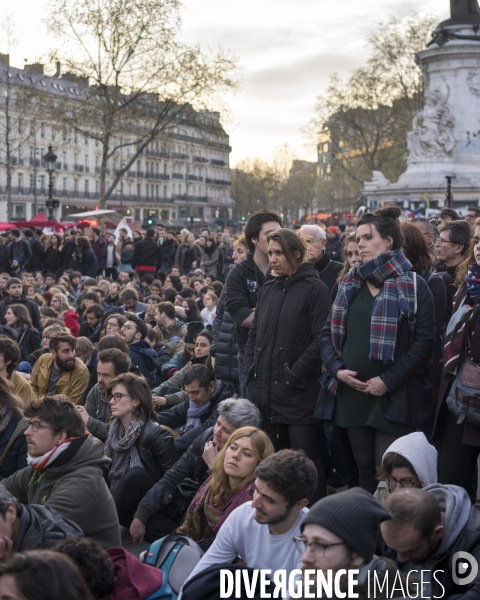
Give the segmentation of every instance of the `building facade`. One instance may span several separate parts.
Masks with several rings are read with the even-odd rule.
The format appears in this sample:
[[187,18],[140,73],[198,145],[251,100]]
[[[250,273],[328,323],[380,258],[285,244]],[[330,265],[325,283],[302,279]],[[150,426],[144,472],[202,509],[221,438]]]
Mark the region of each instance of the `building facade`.
[[[45,76],[42,65],[26,65],[22,70],[9,65],[9,55],[0,55],[0,94],[10,99],[10,106],[0,106],[0,222],[9,219],[29,220],[46,207],[49,179],[43,159],[50,143],[57,157],[53,195],[61,204],[55,211],[55,218],[68,220],[68,215],[98,207],[100,187],[101,146],[99,142],[84,136],[75,130],[63,130],[42,119],[42,106],[29,113],[28,100],[19,101],[16,91],[28,79],[42,90],[41,103],[64,94],[81,102],[81,86],[86,84],[68,73]],[[133,165],[122,177],[105,206],[117,210],[139,223],[148,218],[190,224],[232,218],[232,207],[229,156],[231,150],[229,139],[220,122],[219,114],[214,112],[201,112],[195,124],[182,123],[168,131],[163,137],[150,143]],[[107,190],[115,173],[127,163],[132,147],[125,143],[107,163]],[[10,187],[11,215],[7,214],[7,200]],[[202,129],[201,122],[209,124]]]

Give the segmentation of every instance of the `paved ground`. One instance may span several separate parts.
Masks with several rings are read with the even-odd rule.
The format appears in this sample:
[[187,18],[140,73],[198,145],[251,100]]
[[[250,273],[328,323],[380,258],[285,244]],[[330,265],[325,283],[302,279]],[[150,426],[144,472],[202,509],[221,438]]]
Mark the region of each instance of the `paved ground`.
[[138,543],[133,543],[132,539],[127,528],[121,527],[121,538],[122,546],[129,552],[138,558],[141,552],[145,551],[149,548],[150,544],[146,542]]

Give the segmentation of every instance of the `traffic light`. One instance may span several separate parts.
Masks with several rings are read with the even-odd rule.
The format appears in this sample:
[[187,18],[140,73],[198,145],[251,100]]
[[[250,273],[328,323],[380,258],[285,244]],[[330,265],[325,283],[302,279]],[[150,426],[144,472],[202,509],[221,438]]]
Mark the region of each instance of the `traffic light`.
[[142,228],[146,229],[150,228],[155,227],[157,222],[156,218],[150,216],[146,216],[148,217],[145,217],[143,222],[142,224]]
[[244,216],[242,216],[241,219],[242,221],[246,221],[246,217]]

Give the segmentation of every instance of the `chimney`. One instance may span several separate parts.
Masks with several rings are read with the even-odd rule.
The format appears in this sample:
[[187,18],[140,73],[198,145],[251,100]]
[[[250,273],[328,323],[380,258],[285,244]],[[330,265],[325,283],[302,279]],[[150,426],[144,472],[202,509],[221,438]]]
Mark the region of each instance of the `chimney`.
[[58,78],[60,76],[61,70],[61,65],[60,61],[57,61],[56,64],[56,71],[54,75],[55,78]]
[[8,66],[9,64],[9,54],[1,54],[0,52],[0,64]]

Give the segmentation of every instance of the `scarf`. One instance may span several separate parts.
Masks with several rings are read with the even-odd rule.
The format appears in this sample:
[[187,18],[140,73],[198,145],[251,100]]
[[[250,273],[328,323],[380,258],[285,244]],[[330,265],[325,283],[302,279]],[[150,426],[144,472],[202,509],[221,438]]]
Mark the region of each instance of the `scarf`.
[[140,435],[142,430],[146,423],[145,417],[134,417],[130,423],[126,432],[120,419],[116,418],[111,422],[108,437],[105,444],[105,455],[112,459],[111,468],[109,474],[110,490],[113,495],[121,480],[130,467],[130,456],[132,447]]
[[38,457],[33,457],[27,454],[27,461],[28,465],[32,467],[36,471],[41,471],[47,467],[62,453],[67,450],[71,443],[75,440],[80,439],[80,437],[75,437],[71,438],[67,438],[56,446],[53,450],[49,451],[43,455]]
[[341,358],[346,336],[347,310],[366,281],[381,289],[379,293],[375,298],[371,316],[370,352],[368,358],[384,361],[394,361],[395,355],[396,338],[399,320],[402,315],[414,315],[415,295],[414,282],[409,277],[407,273],[413,267],[401,250],[394,252],[387,252],[380,255],[364,264],[361,260],[349,271],[340,284],[339,290],[331,310],[331,323],[332,341],[337,355]]
[[480,266],[475,263],[469,268],[466,278],[466,284],[469,295],[473,302],[476,303],[480,301]]
[[213,476],[210,476],[199,489],[188,508],[184,523],[177,529],[177,533],[187,535],[196,541],[208,538],[213,534],[216,534],[231,512],[241,505],[252,500],[255,487],[255,479],[250,480],[244,487],[228,498],[224,504],[215,506],[213,503],[211,485],[212,487]]
[[187,412],[186,431],[187,431],[201,425],[201,417],[205,414],[210,410],[211,406],[210,402],[205,403],[202,407],[196,407],[195,403],[190,400],[189,403],[189,407]]

